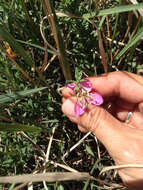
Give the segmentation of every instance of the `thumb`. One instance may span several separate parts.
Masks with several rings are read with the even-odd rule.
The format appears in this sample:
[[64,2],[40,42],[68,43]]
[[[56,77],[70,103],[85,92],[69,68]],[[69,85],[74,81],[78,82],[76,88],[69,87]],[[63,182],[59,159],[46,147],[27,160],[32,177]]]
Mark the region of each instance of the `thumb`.
[[124,129],[123,124],[115,118],[103,108],[99,106],[91,106],[88,111],[83,114],[82,116],[78,116],[76,115],[74,110],[75,100],[71,99],[67,99],[62,106],[62,109],[64,113],[68,116],[70,120],[85,128],[85,130],[91,131],[106,147],[106,148],[111,149],[111,144],[114,146],[119,144],[117,143],[121,143],[124,132],[123,129]]

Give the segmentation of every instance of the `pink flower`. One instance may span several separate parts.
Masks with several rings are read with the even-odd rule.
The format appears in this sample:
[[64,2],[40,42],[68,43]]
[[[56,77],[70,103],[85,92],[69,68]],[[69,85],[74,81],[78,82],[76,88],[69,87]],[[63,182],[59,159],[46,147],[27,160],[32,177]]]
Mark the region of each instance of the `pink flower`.
[[85,113],[86,109],[86,105],[85,107],[80,101],[77,101],[75,105],[74,110],[77,115],[81,115]]
[[70,89],[74,90],[74,89],[76,86],[76,84],[72,83],[71,83],[67,85]]
[[[73,83],[69,84],[68,85],[69,88],[73,90],[75,91],[76,94],[77,99],[78,99],[76,103],[75,104],[75,109],[74,109],[76,114],[78,115],[82,115],[88,110],[88,106],[89,104],[100,105],[103,103],[103,99],[101,95],[93,90],[92,89],[92,84],[88,79],[84,79],[84,81],[83,81],[78,84],[77,85]],[[76,91],[74,90],[75,88],[76,86],[78,89],[78,91]]]
[[90,92],[92,90],[92,86],[91,82],[87,79],[84,79],[84,81],[80,82],[80,86],[85,90],[88,92]]

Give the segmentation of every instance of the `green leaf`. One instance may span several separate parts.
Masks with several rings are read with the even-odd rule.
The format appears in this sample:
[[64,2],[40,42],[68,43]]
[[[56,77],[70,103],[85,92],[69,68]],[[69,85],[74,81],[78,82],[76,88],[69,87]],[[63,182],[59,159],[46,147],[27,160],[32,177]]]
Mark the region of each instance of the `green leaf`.
[[64,190],[64,187],[60,184],[57,189],[58,190]]
[[19,131],[30,132],[40,132],[42,129],[35,126],[31,126],[17,123],[8,123],[0,122],[0,131],[7,132],[15,132]]
[[83,15],[82,17],[86,19],[92,18],[96,16],[96,12],[92,12],[84,14]]
[[143,26],[137,33],[131,40],[131,41],[128,42],[128,43],[120,52],[116,57],[116,60],[118,60],[126,51],[137,43],[138,43],[138,42],[143,36]]
[[12,47],[17,54],[22,57],[27,64],[27,65],[32,66],[34,65],[34,63],[30,56],[29,57],[24,49],[16,40],[8,31],[9,30],[7,30],[5,25],[0,24],[0,35],[2,38],[3,39],[11,46],[9,47]]
[[[29,42],[27,42],[20,40],[15,40],[18,42],[23,44],[28,45],[32,47],[34,47],[43,51],[45,51],[45,48],[36,44],[33,44]],[[49,49],[47,50],[48,52],[49,53],[53,55],[57,55],[57,53]]]
[[141,9],[139,8],[143,8],[143,3],[139,3],[135,5],[126,5],[118,6],[114,8],[112,8],[101,10],[97,13],[93,12],[89,13],[83,15],[83,18],[87,19],[92,18],[96,16],[99,17],[99,16],[103,16],[111,14],[114,14],[126,12]]
[[94,154],[90,147],[87,145],[86,146],[86,150],[90,155],[94,157]]
[[81,82],[80,81],[82,78],[82,71],[80,70],[76,67],[75,70],[75,78],[77,82]]
[[9,188],[8,190],[13,190],[15,186],[15,184],[12,184]]
[[0,95],[0,103],[6,103],[4,102],[14,101],[19,98],[27,96],[40,91],[45,89],[48,87],[43,87],[39,88],[33,89],[21,91],[12,93],[8,93],[4,95]]

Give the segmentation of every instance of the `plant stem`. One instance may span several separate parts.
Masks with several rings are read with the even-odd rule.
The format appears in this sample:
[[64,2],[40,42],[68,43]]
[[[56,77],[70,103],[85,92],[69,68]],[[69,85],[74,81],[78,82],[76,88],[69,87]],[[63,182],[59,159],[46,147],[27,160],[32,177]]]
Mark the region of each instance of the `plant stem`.
[[57,18],[53,7],[51,1],[52,0],[42,0],[44,10],[47,16],[49,22],[51,26],[52,31],[56,42],[57,48],[57,52],[59,60],[61,65],[62,71],[66,80],[70,80],[72,79],[70,66],[67,60],[68,60],[67,58],[64,42],[60,32],[58,26]]

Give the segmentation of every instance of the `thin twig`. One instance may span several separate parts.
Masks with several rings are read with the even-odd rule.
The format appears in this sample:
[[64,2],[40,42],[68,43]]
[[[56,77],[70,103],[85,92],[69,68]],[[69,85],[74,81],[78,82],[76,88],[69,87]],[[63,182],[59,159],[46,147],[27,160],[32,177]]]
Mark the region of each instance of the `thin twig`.
[[[143,18],[143,8],[142,8],[137,10]],[[129,1],[133,4],[138,4],[138,1],[136,0],[127,0]]]
[[[115,44],[117,44],[121,46],[126,46],[126,43],[116,41],[115,39],[113,42]],[[137,48],[136,49],[136,50],[142,53],[143,53],[143,51],[141,49]],[[105,38],[109,41],[112,41],[112,39],[107,37]]]
[[106,167],[101,170],[100,175],[104,172],[114,169],[118,169],[129,168],[143,168],[143,165],[137,164],[124,164],[126,165],[122,165],[110,166]]
[[107,57],[105,51],[103,44],[102,38],[100,30],[98,30],[98,39],[99,49],[101,57],[101,62],[104,68],[104,72],[107,73],[108,71]]
[[136,32],[140,23],[141,23],[142,19],[142,17],[140,16],[134,30],[131,35],[129,39],[130,41],[132,39]]
[[100,161],[101,157],[100,150],[98,140],[95,135],[94,138],[96,142],[97,148],[97,152],[98,158]]
[[58,166],[71,172],[80,172],[72,168],[67,165],[62,164],[51,161],[48,161],[56,167]]
[[[46,166],[46,163],[49,162],[49,159],[51,147],[53,139],[53,138],[55,131],[56,127],[55,125],[52,129],[52,131],[49,142],[46,154],[46,158],[45,161],[44,166]],[[43,181],[44,188],[47,190],[48,190],[48,188],[46,184],[46,181]],[[44,173],[46,173],[46,167],[43,172]]]
[[88,137],[91,133],[92,132],[87,132],[89,133],[85,133],[87,134],[81,139],[73,146],[63,155],[62,159],[65,163],[65,157],[67,157],[70,152],[71,152],[84,141],[84,139]]
[[46,172],[48,173],[31,174],[18,175],[12,176],[6,176],[0,177],[0,183],[13,183],[17,184],[17,183],[34,182],[39,182],[43,181],[43,180],[48,182],[63,181],[76,180],[81,181],[89,179],[93,179],[94,181],[94,177],[90,176],[87,172]]
[[46,40],[44,31],[43,27],[43,23],[46,18],[47,20],[47,16],[46,16],[42,18],[41,17],[40,28],[40,32],[42,37],[44,41],[44,44],[45,42],[50,49],[52,49],[57,55],[57,50]]
[[57,56],[58,55],[53,55],[49,61],[47,62],[49,63],[43,64],[43,65],[41,70],[44,71],[46,71],[49,66],[54,60]]
[[38,150],[40,151],[38,152],[41,152],[43,156],[44,158],[45,156],[45,155],[44,151],[40,148],[41,147],[36,144],[35,143],[30,137],[23,132],[18,132],[18,134],[22,135],[22,136],[32,143],[33,146]]
[[58,25],[55,12],[51,2],[53,1],[49,0],[44,0],[42,1],[43,3],[43,7],[46,14],[49,22],[51,26],[52,31],[54,36],[54,38],[56,42],[57,48],[57,52],[59,60],[62,70],[63,73],[66,80],[71,80],[72,78],[71,70],[70,65],[68,62],[67,54],[66,53],[65,46],[62,36],[58,27]]

